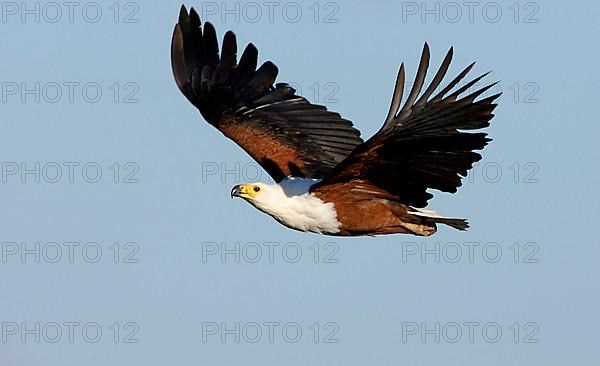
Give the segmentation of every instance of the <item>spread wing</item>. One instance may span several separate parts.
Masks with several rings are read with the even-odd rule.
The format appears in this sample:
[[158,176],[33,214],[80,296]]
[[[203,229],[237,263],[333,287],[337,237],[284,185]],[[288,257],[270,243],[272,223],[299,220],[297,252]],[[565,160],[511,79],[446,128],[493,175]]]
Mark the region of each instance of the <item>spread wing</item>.
[[304,98],[295,94],[295,90],[285,83],[274,84],[278,71],[277,67],[270,61],[265,62],[257,69],[258,50],[251,43],[245,48],[238,64],[236,37],[232,31],[225,33],[220,56],[214,27],[207,21],[202,29],[200,19],[193,7],[189,13],[183,6],[173,34],[171,56],[173,73],[178,87],[191,103],[199,109],[204,119],[234,141],[250,155],[277,181],[290,175],[311,178],[320,178],[350,154],[353,149],[362,142],[359,131],[353,128],[353,124],[336,113],[329,111],[323,106],[311,104]]
[[473,150],[481,150],[490,140],[485,132],[464,132],[487,127],[493,116],[492,112],[496,106],[493,102],[500,94],[474,101],[495,84],[491,84],[462,97],[464,92],[475,86],[487,73],[453,90],[475,64],[470,65],[437,94],[431,97],[442,81],[451,62],[453,50],[449,51],[437,72],[423,94],[419,95],[424,84],[429,62],[429,46],[425,44],[414,83],[404,104],[401,108],[405,77],[404,64],[400,68],[390,109],[384,125],[377,134],[359,147],[317,185],[313,187],[313,191],[323,193],[341,183],[360,181],[363,192],[374,186],[394,195],[399,202],[416,207],[425,207],[432,196],[426,189],[433,189],[454,193],[461,184],[461,179],[481,156]]

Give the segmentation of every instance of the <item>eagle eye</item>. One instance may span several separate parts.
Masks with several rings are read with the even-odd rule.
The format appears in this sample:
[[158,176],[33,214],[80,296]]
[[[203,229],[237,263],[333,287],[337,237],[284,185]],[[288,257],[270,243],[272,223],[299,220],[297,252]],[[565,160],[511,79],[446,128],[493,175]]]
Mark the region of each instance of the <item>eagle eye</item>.
[[260,187],[256,186],[252,189],[256,192],[259,192],[260,191]]

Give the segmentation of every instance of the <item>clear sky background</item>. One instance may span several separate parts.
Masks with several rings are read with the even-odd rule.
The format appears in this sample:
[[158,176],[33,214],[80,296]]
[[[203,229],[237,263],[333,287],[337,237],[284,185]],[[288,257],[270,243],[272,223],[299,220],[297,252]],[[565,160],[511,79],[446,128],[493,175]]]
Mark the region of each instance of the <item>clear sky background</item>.
[[281,68],[278,80],[293,83],[302,95],[351,119],[367,138],[380,127],[386,115],[398,66],[405,61],[409,80],[413,78],[424,41],[429,42],[435,68],[452,45],[456,51],[450,74],[454,75],[472,61],[478,61],[473,75],[493,70],[487,81],[501,80],[498,89],[504,92],[489,132],[494,141],[483,152],[484,157],[456,195],[438,194],[429,207],[447,215],[469,218],[473,229],[463,233],[442,226],[436,235],[427,239],[402,235],[372,238],[335,238],[291,231],[228,193],[233,185],[257,179],[257,167],[244,152],[206,123],[178,91],[171,75],[169,46],[180,2],[116,2],[74,4],[2,2],[0,29],[0,83],[0,160],[3,166],[0,187],[0,323],[0,365],[136,365],[534,365],[589,364],[598,359],[598,200],[598,43],[600,7],[596,1],[497,2],[449,3],[339,1],[250,3],[190,2],[215,25],[220,38],[229,29],[236,31],[240,47],[251,41],[258,47],[261,61],[272,60]]

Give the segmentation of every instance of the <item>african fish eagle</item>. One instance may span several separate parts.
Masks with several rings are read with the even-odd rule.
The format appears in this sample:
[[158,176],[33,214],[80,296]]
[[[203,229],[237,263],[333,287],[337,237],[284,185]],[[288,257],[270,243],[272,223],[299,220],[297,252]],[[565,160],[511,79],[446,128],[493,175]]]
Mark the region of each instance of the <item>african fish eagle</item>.
[[389,112],[381,129],[365,142],[351,121],[296,94],[294,89],[285,83],[274,84],[279,69],[269,60],[257,68],[258,51],[252,43],[248,44],[237,62],[236,35],[230,31],[224,34],[220,55],[215,29],[208,21],[202,28],[200,19],[193,7],[189,13],[183,5],[172,38],[171,58],[173,74],[179,89],[200,112],[204,119],[236,143],[263,167],[276,183],[271,185],[260,183],[236,185],[231,192],[232,197],[240,197],[289,228],[329,235],[352,236],[403,233],[425,236],[434,234],[438,222],[463,231],[469,227],[465,219],[444,217],[424,208],[432,196],[426,189],[455,193],[469,170],[482,157],[473,150],[482,150],[490,140],[484,132],[463,132],[488,127],[498,94],[475,101],[495,83],[476,90],[465,96],[460,96],[483,78],[485,74],[457,87],[474,65],[470,65],[432,97],[448,70],[454,50],[449,50],[436,74],[421,95],[430,59],[429,46],[425,43],[414,83],[408,96],[402,105],[405,76],[404,63],[400,67]]

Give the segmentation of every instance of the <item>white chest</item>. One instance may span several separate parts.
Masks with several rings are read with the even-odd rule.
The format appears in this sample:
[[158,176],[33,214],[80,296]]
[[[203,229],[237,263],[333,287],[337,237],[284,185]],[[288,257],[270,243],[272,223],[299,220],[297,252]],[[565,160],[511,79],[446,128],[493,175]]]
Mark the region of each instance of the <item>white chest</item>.
[[324,202],[310,193],[307,193],[303,195],[290,197],[285,204],[271,210],[270,214],[281,223],[292,228],[302,231],[306,231],[318,233],[328,233],[333,234],[338,232],[341,224],[337,219],[337,214],[333,204]]
[[267,213],[281,223],[291,228],[302,231],[306,231],[324,234],[334,234],[339,232],[341,224],[337,219],[337,213],[333,203],[326,203],[308,191],[311,185],[316,184],[316,180],[293,178],[295,179],[287,179],[274,186],[269,196],[262,200],[257,200],[254,204],[257,208]]

